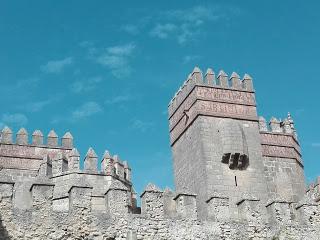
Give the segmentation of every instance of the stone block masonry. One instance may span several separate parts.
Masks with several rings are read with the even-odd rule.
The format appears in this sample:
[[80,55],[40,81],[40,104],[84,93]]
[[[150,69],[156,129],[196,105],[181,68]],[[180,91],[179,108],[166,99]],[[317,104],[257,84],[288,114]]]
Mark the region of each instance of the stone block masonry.
[[[233,240],[262,239],[303,239],[318,240],[320,235],[320,180],[318,179],[306,189],[304,178],[304,165],[297,133],[290,113],[282,122],[273,116],[268,125],[264,117],[258,117],[252,78],[246,73],[241,80],[238,74],[234,72],[230,77],[222,70],[216,75],[212,69],[208,69],[203,77],[201,70],[196,67],[170,102],[168,107],[170,139],[173,156],[175,191],[168,189],[163,190],[150,182],[141,195],[141,207],[137,206],[137,198],[131,180],[131,169],[127,161],[122,161],[118,155],[112,155],[107,150],[101,158],[90,147],[84,158],[84,169],[80,169],[81,156],[74,146],[73,137],[69,131],[60,139],[52,129],[45,138],[40,130],[34,131],[29,142],[28,130],[21,128],[16,134],[14,142],[12,130],[7,126],[2,130],[0,140],[0,239],[42,239],[59,240],[84,239],[105,240],[120,239],[134,240],[169,239],[188,240],[227,239]],[[101,171],[96,167],[101,161]]]

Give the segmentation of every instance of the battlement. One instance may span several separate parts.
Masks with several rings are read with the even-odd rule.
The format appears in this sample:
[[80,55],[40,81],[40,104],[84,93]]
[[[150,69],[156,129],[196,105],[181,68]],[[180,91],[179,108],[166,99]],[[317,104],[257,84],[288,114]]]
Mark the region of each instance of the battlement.
[[320,177],[317,177],[317,178],[314,182],[310,183],[307,189],[307,196],[311,199],[312,199],[317,202],[320,203]]
[[127,161],[123,161],[119,156],[106,150],[102,156],[98,156],[91,146],[82,157],[74,145],[72,135],[68,132],[60,139],[52,129],[45,138],[40,130],[35,130],[30,138],[25,128],[20,129],[14,136],[11,129],[6,127],[2,130],[0,138],[0,236],[5,235],[12,238],[35,239],[126,239],[130,240],[147,239],[286,239],[296,235],[296,239],[317,239],[320,234],[320,182],[319,178],[305,190],[304,172],[300,146],[292,117],[289,113],[283,121],[272,117],[268,125],[265,118],[257,116],[255,93],[251,77],[246,73],[241,80],[237,73],[232,73],[230,77],[222,70],[216,76],[211,68],[203,75],[200,69],[196,67],[170,102],[169,107],[169,125],[176,190],[162,189],[151,183],[147,185],[141,195],[141,208],[137,206],[137,195],[131,182],[131,169]]
[[[94,187],[82,182],[74,182],[66,188],[68,193],[64,196],[55,196],[56,189],[59,188],[59,182],[54,183],[42,180],[34,181],[25,186],[25,195],[14,194],[19,183],[2,179],[0,179],[0,198],[8,200],[12,209],[31,210],[35,213],[41,209],[45,209],[51,216],[54,213],[64,213],[73,212],[77,209],[84,208],[89,210],[88,215],[92,212],[99,215],[110,215],[124,218],[129,215],[157,221],[162,219],[171,219],[175,221],[181,219],[186,219],[190,221],[198,221],[198,208],[196,203],[197,195],[189,192],[180,192],[164,191],[153,184],[149,183],[141,195],[141,212],[135,210],[136,206],[132,205],[132,200],[131,189],[121,181],[117,180],[112,180],[105,190],[99,195],[95,194]],[[257,224],[287,224],[292,223],[295,218],[299,220],[301,214],[309,215],[308,206],[312,206],[316,211],[320,213],[320,209],[319,204],[312,200],[306,200],[296,203],[282,199],[271,199],[265,204],[255,197],[248,194],[240,197],[235,206],[239,214],[237,219],[232,220],[239,222],[246,221]],[[213,194],[206,202],[208,209],[209,216],[207,221],[224,223],[229,222],[231,218],[230,211],[230,203],[229,198],[220,194]],[[22,202],[30,202],[24,209],[18,204]],[[303,224],[310,224],[303,219]],[[320,220],[320,214],[316,220]]]
[[0,166],[5,169],[7,174],[11,171],[15,175],[16,170],[26,171],[25,173],[29,172],[31,176],[35,177],[40,175],[49,177],[53,177],[73,171],[83,172],[89,174],[101,174],[116,177],[129,182],[131,181],[131,169],[126,161],[121,161],[118,155],[111,156],[108,150],[105,152],[101,159],[101,171],[99,168],[98,157],[93,149],[89,148],[84,158],[84,169],[80,169],[80,155],[77,149],[73,147],[73,137],[70,132],[65,133],[61,140],[61,144],[59,144],[59,139],[54,130],[51,130],[47,136],[46,143],[44,143],[44,138],[42,132],[39,130],[35,130],[32,135],[32,140],[29,142],[28,132],[22,127],[16,134],[15,142],[14,143],[12,131],[9,127],[5,127],[1,132],[0,151]]
[[259,117],[259,128],[260,132],[267,132],[283,134],[293,135],[296,139],[297,142],[297,135],[293,120],[290,113],[288,113],[287,118],[286,118],[283,120],[279,120],[273,116],[270,120],[268,125],[265,118],[262,116]]
[[291,117],[290,113],[288,113],[288,117],[281,121],[274,117],[271,118],[269,122],[269,126],[268,126],[264,117],[260,116],[259,119],[259,126],[263,156],[270,157],[287,158],[292,159],[296,159],[299,164],[303,167],[303,162],[301,156],[301,150],[300,145],[297,139],[296,131],[294,127],[294,123]]
[[107,149],[100,159],[101,165],[101,169],[98,168],[98,157],[93,148],[90,147],[87,152],[83,159],[84,165],[83,169],[80,168],[80,155],[77,149],[75,147],[70,151],[66,153],[62,152],[57,152],[57,154],[53,156],[48,155],[44,157],[43,162],[39,170],[39,174],[44,174],[49,177],[53,177],[54,178],[61,175],[71,173],[73,172],[86,174],[99,175],[112,176],[123,181],[131,182],[131,169],[127,162],[128,161],[121,161],[118,155],[111,156]]
[[13,133],[11,129],[9,127],[5,126],[2,130],[0,139],[1,144],[5,144],[26,145],[35,146],[45,148],[57,148],[72,149],[73,145],[73,137],[70,132],[66,132],[63,136],[60,141],[58,136],[53,129],[50,131],[45,140],[43,133],[39,130],[35,130],[32,134],[31,139],[31,143],[29,140],[29,135],[26,129],[25,128],[21,128],[16,134],[15,143],[13,140]]
[[229,79],[226,73],[222,69],[216,78],[212,69],[208,69],[204,77],[203,76],[201,70],[196,66],[183,85],[178,91],[170,102],[168,107],[169,115],[169,125],[172,145],[196,118],[200,115],[228,118],[242,119],[252,121],[257,121],[256,104],[252,82],[252,78],[246,73],[241,81],[237,73],[233,72]]
[[43,135],[39,130],[35,131],[32,138],[32,143],[28,143],[28,135],[26,129],[20,129],[17,134],[15,144],[12,140],[12,132],[7,126],[2,132],[2,136],[0,146],[0,182],[12,185],[15,193],[12,200],[13,207],[21,210],[32,209],[33,202],[45,202],[45,206],[52,206],[52,211],[65,212],[75,208],[73,207],[87,205],[92,201],[92,211],[106,211],[106,207],[103,202],[106,194],[109,188],[114,188],[113,182],[118,181],[127,189],[128,200],[131,208],[135,208],[136,201],[131,182],[131,169],[127,161],[122,161],[118,155],[111,156],[108,150],[99,158],[91,146],[83,158],[83,163],[84,167],[80,169],[80,155],[77,149],[73,147],[73,138],[70,133],[66,133],[61,140],[61,145],[58,145],[58,138],[54,131],[50,131],[47,140],[47,144],[43,144]]
[[[175,94],[171,100],[169,104],[169,116],[171,116],[174,112],[180,105],[188,96],[197,85],[202,86],[215,88],[221,90],[213,90],[216,94],[214,95],[222,100],[230,100],[230,98],[236,100],[236,98],[242,96],[236,96],[232,92],[228,91],[222,91],[225,90],[249,92],[253,93],[254,91],[252,83],[252,78],[246,73],[241,81],[237,72],[233,72],[229,79],[227,74],[222,70],[219,71],[217,77],[211,68],[207,69],[205,76],[203,77],[202,71],[196,66],[193,71],[189,74],[187,79]],[[210,94],[210,90],[209,90],[202,94]],[[253,102],[250,103],[253,104]]]

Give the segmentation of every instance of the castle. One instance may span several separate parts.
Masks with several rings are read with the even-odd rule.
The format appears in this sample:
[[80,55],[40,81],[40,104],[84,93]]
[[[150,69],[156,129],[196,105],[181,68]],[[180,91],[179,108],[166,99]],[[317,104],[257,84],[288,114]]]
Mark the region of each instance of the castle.
[[[320,178],[312,185],[305,187],[304,168],[299,143],[293,120],[289,113],[283,121],[272,117],[268,125],[264,117],[258,117],[252,78],[246,73],[241,81],[238,73],[232,73],[230,77],[222,70],[217,75],[209,68],[203,76],[200,69],[196,67],[171,100],[168,107],[170,139],[173,156],[175,192],[168,188],[163,190],[152,184],[148,184],[141,196],[141,207],[137,207],[137,195],[132,185],[130,165],[117,155],[111,155],[107,150],[100,159],[91,147],[84,158],[84,167],[80,169],[80,156],[73,143],[73,136],[68,131],[59,142],[57,134],[51,130],[44,141],[44,134],[39,130],[33,131],[31,143],[27,132],[24,128],[18,130],[14,142],[12,130],[6,126],[1,132],[0,155],[0,239],[91,239],[100,240],[125,239],[129,240],[146,239],[310,239],[320,239]],[[98,161],[101,161],[101,170],[98,170]]]

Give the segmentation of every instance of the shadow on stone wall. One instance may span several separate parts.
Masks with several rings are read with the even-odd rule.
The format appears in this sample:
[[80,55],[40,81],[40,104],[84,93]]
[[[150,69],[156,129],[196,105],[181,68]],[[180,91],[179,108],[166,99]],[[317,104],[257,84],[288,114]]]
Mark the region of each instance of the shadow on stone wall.
[[6,229],[3,225],[3,223],[1,219],[1,214],[0,217],[0,240],[8,240],[12,239],[10,238],[8,233]]

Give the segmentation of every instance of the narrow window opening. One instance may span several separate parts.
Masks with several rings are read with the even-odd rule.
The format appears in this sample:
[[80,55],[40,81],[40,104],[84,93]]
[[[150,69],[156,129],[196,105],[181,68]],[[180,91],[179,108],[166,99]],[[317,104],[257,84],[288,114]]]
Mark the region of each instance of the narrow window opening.
[[234,180],[235,178],[235,186],[238,186],[237,181],[237,177],[235,176]]
[[68,161],[64,159],[63,158],[62,165],[62,172],[64,172],[68,171]]

